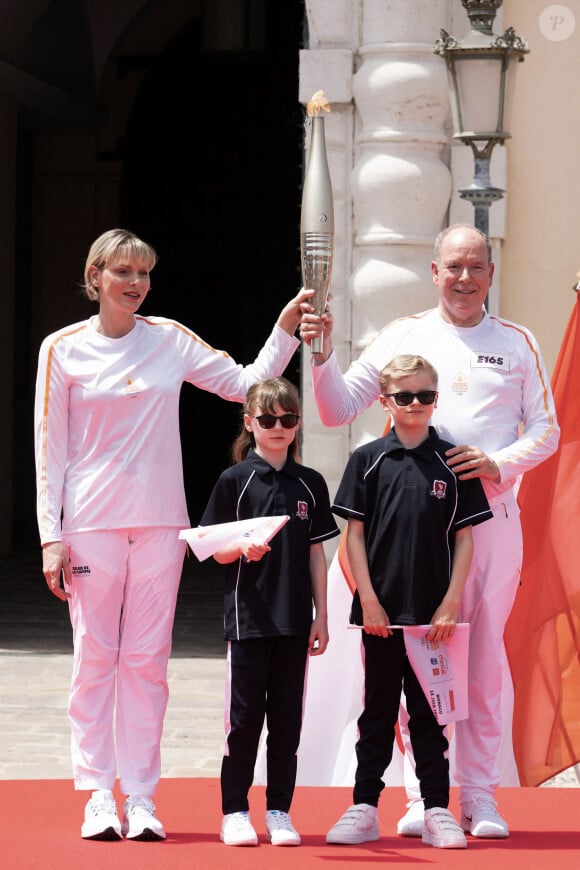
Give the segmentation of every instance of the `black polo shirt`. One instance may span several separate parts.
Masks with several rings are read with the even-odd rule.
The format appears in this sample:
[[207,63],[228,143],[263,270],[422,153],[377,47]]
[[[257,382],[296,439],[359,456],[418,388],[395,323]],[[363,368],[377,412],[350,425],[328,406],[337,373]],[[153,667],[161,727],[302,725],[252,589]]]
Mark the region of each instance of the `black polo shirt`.
[[327,484],[319,472],[288,459],[282,470],[276,471],[252,449],[246,460],[229,468],[220,475],[202,517],[200,525],[209,525],[266,516],[290,515],[290,519],[270,542],[271,551],[258,562],[248,562],[242,558],[226,566],[224,609],[224,635],[226,640],[269,637],[284,635],[308,637],[312,623],[313,605],[310,569],[310,546],[333,537],[340,533],[331,511]]
[[[454,445],[439,438],[434,428],[430,426],[428,439],[414,449],[405,449],[392,428],[386,436],[358,448],[351,456],[344,472],[332,509],[339,516],[363,521],[370,576],[377,595],[392,624],[428,624],[449,586],[456,530],[483,522],[493,516],[479,478],[461,482],[445,462],[445,451]],[[350,621],[362,625],[362,611],[359,595],[355,591]]]

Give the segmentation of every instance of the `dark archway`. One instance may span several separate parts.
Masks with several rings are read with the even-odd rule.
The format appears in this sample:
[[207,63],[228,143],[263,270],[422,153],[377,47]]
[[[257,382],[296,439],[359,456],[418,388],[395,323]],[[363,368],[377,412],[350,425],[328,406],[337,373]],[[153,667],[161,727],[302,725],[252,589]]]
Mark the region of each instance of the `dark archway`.
[[[298,51],[302,43],[303,4],[268,0],[264,7],[263,50],[205,52],[200,22],[193,23],[152,63],[133,110],[123,148],[121,223],[152,243],[161,257],[152,277],[153,290],[142,312],[172,317],[183,322],[216,347],[229,351],[239,363],[253,360],[283,304],[300,286],[299,237],[303,128],[298,96]],[[229,463],[229,448],[239,424],[239,407],[185,385],[182,394],[181,413],[185,479],[191,522],[196,524],[217,475]],[[285,374],[298,385],[300,357],[298,352]]]

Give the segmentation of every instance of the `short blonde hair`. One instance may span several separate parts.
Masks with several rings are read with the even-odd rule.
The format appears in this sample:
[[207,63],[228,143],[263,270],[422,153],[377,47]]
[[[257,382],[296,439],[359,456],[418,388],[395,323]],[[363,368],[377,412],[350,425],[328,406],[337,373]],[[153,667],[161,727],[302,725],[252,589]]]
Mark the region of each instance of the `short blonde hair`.
[[423,357],[418,355],[402,354],[393,358],[382,370],[380,374],[379,381],[381,393],[385,394],[389,387],[392,380],[407,377],[421,372],[425,372],[431,376],[435,389],[438,385],[438,375],[437,371],[431,363]]
[[157,254],[154,249],[131,232],[123,229],[113,229],[104,233],[93,242],[90,248],[85,265],[83,289],[86,297],[91,301],[99,301],[98,289],[95,287],[91,273],[94,268],[101,270],[124,259],[128,261],[134,261],[149,271],[153,269],[157,261]]

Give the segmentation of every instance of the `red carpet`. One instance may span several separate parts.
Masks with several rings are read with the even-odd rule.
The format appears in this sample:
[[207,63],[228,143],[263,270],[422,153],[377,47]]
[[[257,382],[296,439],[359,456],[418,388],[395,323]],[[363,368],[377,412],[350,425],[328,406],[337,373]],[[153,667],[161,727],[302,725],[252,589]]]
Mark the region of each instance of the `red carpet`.
[[[323,870],[369,868],[386,864],[390,868],[468,868],[474,870],[577,870],[580,866],[580,789],[501,789],[499,795],[500,808],[511,824],[511,838],[501,841],[468,839],[468,850],[442,850],[423,845],[421,841],[395,836],[395,824],[405,805],[402,788],[385,788],[380,802],[381,840],[354,847],[327,846],[324,835],[351,801],[351,789],[298,787],[291,813],[304,842],[299,848],[272,847],[264,838],[264,788],[253,788],[250,798],[254,824],[261,839],[257,848],[226,847],[218,840],[221,817],[218,779],[163,779],[155,800],[169,836],[165,842],[145,843],[124,841],[112,843],[83,841],[79,834],[87,793],[75,792],[70,781],[0,781],[0,803],[2,818],[0,865],[4,870],[108,870],[112,868],[147,870],[154,868],[189,870],[284,870],[297,867]],[[457,793],[453,791],[451,809],[457,813]]]

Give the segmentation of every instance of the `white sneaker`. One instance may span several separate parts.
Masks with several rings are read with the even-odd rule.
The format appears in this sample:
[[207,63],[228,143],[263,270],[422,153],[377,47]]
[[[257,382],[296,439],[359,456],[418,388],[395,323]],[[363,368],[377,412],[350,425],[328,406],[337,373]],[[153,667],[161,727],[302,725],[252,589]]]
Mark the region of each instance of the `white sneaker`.
[[107,789],[95,790],[85,807],[85,818],[81,828],[81,836],[85,839],[108,841],[121,840],[121,828],[112,791]]
[[467,842],[463,831],[450,811],[445,808],[436,807],[424,811],[424,827],[422,837],[422,842],[438,848],[467,848]]
[[289,814],[282,811],[270,810],[266,812],[266,827],[268,838],[272,845],[283,846],[299,846],[301,843],[301,837],[295,829],[293,825]]
[[237,846],[256,846],[258,843],[258,838],[256,832],[251,823],[248,811],[241,811],[224,815],[221,829],[220,838],[226,845]]
[[422,799],[416,799],[409,803],[408,809],[404,816],[398,821],[397,828],[397,833],[402,836],[413,837],[421,837],[423,832],[424,822],[424,805]]
[[166,834],[162,824],[155,814],[155,807],[149,796],[136,794],[129,796],[125,801],[123,813],[122,833],[129,839],[144,841],[154,841],[166,839]]
[[471,801],[462,806],[461,825],[464,831],[480,838],[509,838],[509,828],[507,823],[497,811],[495,801],[489,796],[475,795]]
[[364,803],[351,805],[326,835],[326,842],[336,844],[357,844],[380,839],[377,807]]

